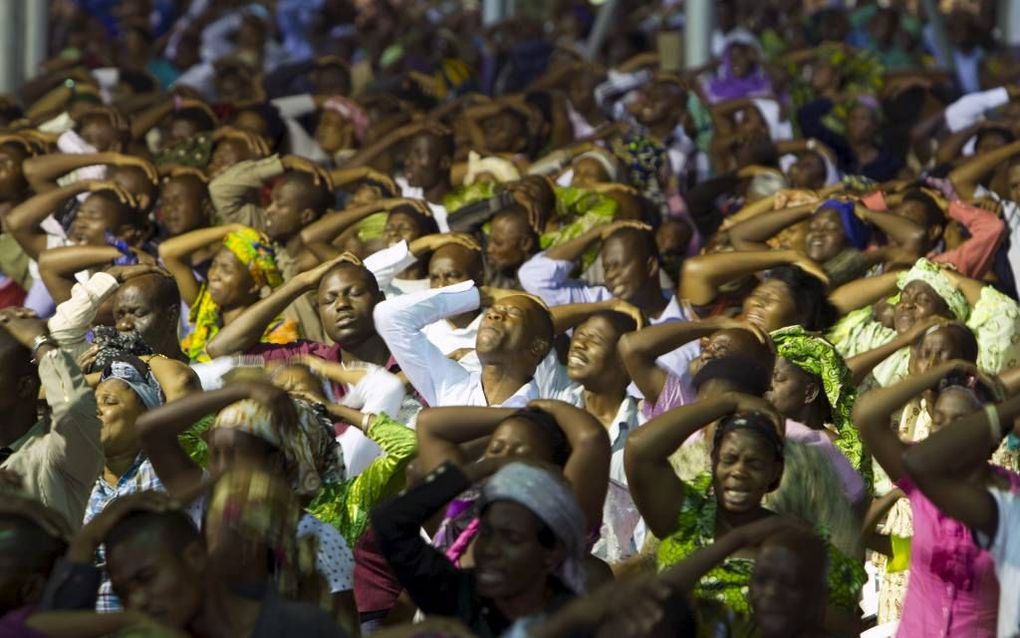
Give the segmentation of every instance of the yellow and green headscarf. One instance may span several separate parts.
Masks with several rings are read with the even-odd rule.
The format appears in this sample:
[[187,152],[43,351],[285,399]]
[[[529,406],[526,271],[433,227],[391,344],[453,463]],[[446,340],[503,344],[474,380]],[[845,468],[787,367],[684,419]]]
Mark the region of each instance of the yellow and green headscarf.
[[850,461],[852,465],[863,477],[870,490],[873,484],[871,457],[864,453],[859,434],[852,422],[851,414],[857,394],[848,368],[843,358],[831,343],[821,336],[809,332],[800,326],[792,326],[777,330],[771,333],[777,354],[804,371],[819,378],[831,409],[833,424],[838,434],[835,444]]
[[[244,228],[230,233],[224,238],[223,245],[235,255],[240,262],[246,266],[251,277],[259,288],[277,288],[283,281],[283,276],[277,264],[275,252],[270,240],[263,234],[251,228]],[[196,302],[189,313],[189,320],[194,326],[194,331],[182,341],[182,348],[192,361],[208,361],[209,357],[205,350],[207,344],[218,332],[222,325],[221,310],[209,293],[207,287],[203,284]],[[271,343],[290,343],[299,337],[295,323],[278,318],[269,325],[263,336],[263,341]]]

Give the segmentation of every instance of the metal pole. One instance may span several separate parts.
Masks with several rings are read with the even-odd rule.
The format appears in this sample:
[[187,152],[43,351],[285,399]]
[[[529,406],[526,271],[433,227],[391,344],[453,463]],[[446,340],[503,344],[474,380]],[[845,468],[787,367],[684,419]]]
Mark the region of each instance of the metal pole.
[[601,47],[612,23],[618,2],[618,0],[607,0],[600,8],[585,47],[585,57],[589,60],[594,59]]
[[0,42],[4,42],[5,54],[0,57],[0,93],[14,93],[20,85],[21,69],[19,62],[22,39],[20,32],[18,0],[0,0]]
[[687,0],[685,4],[684,25],[684,48],[685,52],[684,61],[686,67],[691,68],[701,66],[709,62],[711,55],[711,36],[714,25],[712,9],[712,4],[710,0]]
[[38,75],[41,64],[47,59],[49,2],[37,0],[25,3],[24,12],[24,31],[25,36],[24,49],[24,63],[22,68],[24,78],[32,78]]
[[999,5],[1000,27],[1002,31],[1003,40],[1006,45],[1013,47],[1020,45],[1020,0],[1000,0]]

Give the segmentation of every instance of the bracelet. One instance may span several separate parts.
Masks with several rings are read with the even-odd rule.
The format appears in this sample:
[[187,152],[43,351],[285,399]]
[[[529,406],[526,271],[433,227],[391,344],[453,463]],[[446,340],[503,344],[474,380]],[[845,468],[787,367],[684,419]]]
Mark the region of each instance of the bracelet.
[[1004,437],[1000,417],[995,404],[988,404],[984,406],[984,410],[989,422],[989,426],[993,443],[997,445],[1001,442]]
[[374,417],[374,415],[370,413],[364,413],[363,416],[360,429],[364,432],[367,428],[369,424]]
[[817,141],[813,138],[809,138],[806,143],[806,148],[813,151],[817,148]]
[[45,345],[55,346],[55,344],[51,337],[48,334],[44,333],[36,336],[33,340],[31,347],[31,359],[34,363],[38,361],[37,355],[39,350]]

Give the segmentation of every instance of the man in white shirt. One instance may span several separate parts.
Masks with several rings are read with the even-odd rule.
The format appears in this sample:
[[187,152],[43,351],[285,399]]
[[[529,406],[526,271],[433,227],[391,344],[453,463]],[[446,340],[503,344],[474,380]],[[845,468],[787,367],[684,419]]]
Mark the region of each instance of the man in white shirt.
[[[538,385],[533,378],[537,367],[550,351],[553,335],[553,325],[548,311],[539,301],[528,295],[516,293],[494,295],[492,290],[477,288],[473,282],[467,282],[406,295],[379,303],[374,311],[375,327],[403,372],[430,406],[482,406],[525,407],[529,401],[539,398]],[[439,320],[476,310],[483,305],[489,307],[482,315],[476,340],[476,350],[483,369],[479,372],[471,372],[447,357],[422,334],[424,327]]]
[[[550,306],[600,302],[615,298],[623,300],[638,308],[653,325],[673,321],[690,321],[690,317],[673,294],[660,288],[658,253],[654,238],[648,229],[634,222],[617,222],[593,229],[575,239],[556,246],[533,257],[519,269],[519,278],[525,290],[539,297]],[[595,286],[568,277],[583,253],[598,240],[602,242],[601,259],[605,275],[605,285]],[[659,358],[659,364],[677,375],[685,375],[689,364],[699,353],[698,343],[692,342]]]

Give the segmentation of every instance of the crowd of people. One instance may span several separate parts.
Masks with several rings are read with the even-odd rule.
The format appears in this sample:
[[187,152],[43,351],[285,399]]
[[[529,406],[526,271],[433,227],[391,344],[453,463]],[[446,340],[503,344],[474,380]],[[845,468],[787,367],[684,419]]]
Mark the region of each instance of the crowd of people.
[[588,0],[517,1],[515,16],[484,27],[479,3],[438,0],[51,0],[48,57],[36,74],[0,100],[0,395],[0,634],[11,638],[365,636],[532,637],[1020,637],[1020,64],[997,38],[1005,18],[991,0],[910,1],[717,0],[707,64],[692,69],[680,59],[685,3],[672,0],[615,2],[609,23]]

